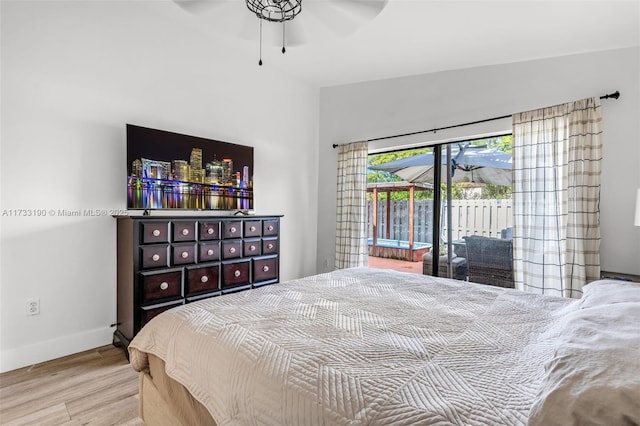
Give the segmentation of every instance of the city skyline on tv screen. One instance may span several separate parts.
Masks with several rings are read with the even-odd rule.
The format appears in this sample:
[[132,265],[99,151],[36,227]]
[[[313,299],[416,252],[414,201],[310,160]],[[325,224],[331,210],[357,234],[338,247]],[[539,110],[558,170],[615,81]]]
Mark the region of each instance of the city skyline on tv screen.
[[127,208],[132,209],[182,209],[205,210],[253,210],[253,147],[127,124]]

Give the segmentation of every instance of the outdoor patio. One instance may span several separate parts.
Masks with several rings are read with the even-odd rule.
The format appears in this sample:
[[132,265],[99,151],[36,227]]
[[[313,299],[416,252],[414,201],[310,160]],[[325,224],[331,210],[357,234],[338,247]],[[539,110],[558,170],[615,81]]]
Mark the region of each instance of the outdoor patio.
[[[501,148],[490,147],[480,141],[462,142],[448,145],[429,152],[414,152],[407,150],[404,157],[395,158],[385,154],[372,154],[369,165],[367,206],[369,266],[423,274],[423,259],[431,250],[434,241],[439,243],[440,261],[433,265],[439,276],[450,275],[457,279],[468,279],[489,284],[511,287],[513,282],[511,233],[513,226],[511,190],[512,178],[512,155]],[[443,192],[433,192],[434,176],[438,172]],[[441,256],[447,249],[444,243],[450,241],[451,265]],[[427,270],[432,270],[431,255],[425,263]],[[396,180],[391,179],[383,173],[394,174]],[[378,155],[385,155],[380,162],[376,161]],[[451,185],[446,185],[447,179],[451,180]]]
[[423,274],[423,264],[421,261],[415,262],[393,259],[369,256],[368,259],[368,266],[372,268],[385,269],[390,269],[403,272],[410,272],[419,274]]

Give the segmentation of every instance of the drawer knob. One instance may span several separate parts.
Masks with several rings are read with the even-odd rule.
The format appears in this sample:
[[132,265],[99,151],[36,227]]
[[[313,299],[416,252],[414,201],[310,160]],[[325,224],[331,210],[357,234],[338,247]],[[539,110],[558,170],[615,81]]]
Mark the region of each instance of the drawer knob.
[[155,229],[152,231],[152,235],[156,237],[160,236],[161,232],[159,229]]
[[255,226],[251,226],[250,229],[250,231],[254,232],[255,230],[256,232],[256,227]]
[[210,235],[214,233],[214,229],[210,227],[210,228],[207,229],[207,233]]
[[262,269],[264,272],[268,272],[269,271],[269,267],[265,265],[265,267],[264,265]]
[[236,251],[235,247],[231,247],[229,250],[229,252],[233,254],[233,253],[237,252]]
[[256,250],[256,246],[254,245],[252,245],[249,247],[250,251],[254,251]]
[[269,231],[272,231],[274,229],[273,225],[269,225],[268,228]]
[[235,278],[236,277],[239,277],[241,274],[242,273],[238,270],[237,269],[234,273]]
[[214,250],[210,249],[207,251],[207,253],[210,257],[211,256],[214,254]]
[[187,251],[183,251],[181,254],[181,256],[184,260],[185,259],[189,257],[189,253]]
[[163,290],[167,290],[169,286],[170,285],[166,282],[162,282],[160,285],[160,289]]
[[273,249],[274,247],[275,246],[271,243],[269,243],[267,247],[269,248],[267,249]]
[[230,229],[231,234],[232,233],[236,233],[237,229],[236,228],[232,226]]
[[189,235],[189,229],[185,228],[181,230],[182,234],[183,235],[185,236]]
[[153,254],[152,259],[154,261],[158,261],[160,260],[160,256],[157,254]]
[[208,282],[208,278],[205,274],[204,276],[202,276],[200,280],[201,280],[202,283],[204,283]]

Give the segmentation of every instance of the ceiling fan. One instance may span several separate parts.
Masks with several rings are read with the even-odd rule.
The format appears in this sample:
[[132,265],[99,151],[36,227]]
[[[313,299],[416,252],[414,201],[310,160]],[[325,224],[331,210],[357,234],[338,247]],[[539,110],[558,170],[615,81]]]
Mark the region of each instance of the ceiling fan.
[[221,6],[243,9],[243,22],[234,23],[234,27],[241,30],[238,35],[242,38],[251,39],[255,37],[255,32],[246,30],[259,24],[260,30],[260,58],[258,64],[262,66],[262,32],[263,22],[268,25],[279,24],[282,28],[282,53],[286,52],[285,45],[300,45],[306,43],[315,36],[309,32],[310,23],[317,22],[326,28],[329,32],[339,36],[346,36],[354,32],[365,22],[374,19],[384,8],[389,0],[172,0],[184,11],[197,15],[213,14]]

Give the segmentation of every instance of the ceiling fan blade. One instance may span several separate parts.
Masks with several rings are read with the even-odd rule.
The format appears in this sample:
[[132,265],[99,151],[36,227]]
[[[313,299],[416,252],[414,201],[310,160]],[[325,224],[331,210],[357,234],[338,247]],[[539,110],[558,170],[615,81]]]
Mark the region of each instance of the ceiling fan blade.
[[205,13],[217,6],[225,2],[224,0],[174,0],[172,1],[182,9],[187,12],[195,14],[200,14]]
[[388,0],[327,0],[332,4],[348,13],[351,13],[364,19],[373,19],[384,9],[388,2]]
[[340,36],[346,36],[356,31],[359,26],[359,19],[351,14],[345,13],[338,7],[336,7],[333,1],[308,1],[303,4],[303,10],[297,19],[304,21],[315,21],[321,24],[331,32]]
[[[388,0],[304,0],[302,12],[292,20],[285,22],[285,46],[294,46],[304,44],[316,39],[321,39],[328,36],[347,36],[355,32],[366,21],[374,18],[387,4]],[[198,18],[203,25],[210,25],[218,31],[225,31],[246,40],[256,40],[260,38],[260,19],[246,8],[246,0],[172,0],[179,8]],[[282,46],[283,37],[282,24],[263,21],[262,38],[264,45]]]

